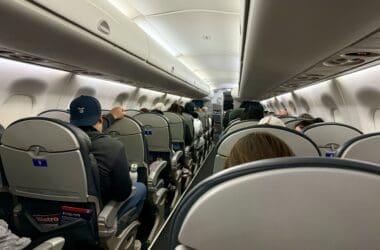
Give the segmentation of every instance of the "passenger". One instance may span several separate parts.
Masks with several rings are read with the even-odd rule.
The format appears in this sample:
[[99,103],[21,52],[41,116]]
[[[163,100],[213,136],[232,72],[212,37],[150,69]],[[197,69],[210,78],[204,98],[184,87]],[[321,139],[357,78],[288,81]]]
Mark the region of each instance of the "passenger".
[[294,156],[294,153],[284,141],[273,135],[266,133],[252,133],[240,139],[233,147],[228,158],[225,163],[224,169],[245,163],[263,159],[283,157]]
[[313,119],[303,120],[299,122],[295,125],[295,129],[300,132],[302,132],[303,129],[308,126],[316,123],[320,123],[324,122],[323,119],[319,118],[315,118]]
[[280,118],[281,117],[285,117],[289,115],[289,114],[286,108],[282,109],[281,109],[279,113]]
[[185,104],[185,113],[187,113],[193,116],[194,132],[195,139],[194,144],[195,148],[199,150],[202,149],[205,143],[205,140],[203,136],[203,127],[202,123],[199,119],[199,114],[194,111],[195,109],[195,105],[191,102],[189,102]]
[[[114,107],[109,114],[103,117],[101,113],[101,106],[99,102],[96,98],[89,96],[80,96],[72,101],[70,105],[70,121],[73,125],[77,126],[87,133],[91,140],[92,144],[92,152],[97,162],[97,166],[99,170],[101,195],[103,204],[107,204],[110,200],[123,201],[131,194],[132,188],[132,184],[129,172],[129,165],[126,156],[123,144],[119,141],[107,135],[102,133],[103,130],[112,125],[115,121],[124,117],[123,111],[121,107]],[[139,215],[143,206],[147,190],[144,184],[136,182],[136,194],[125,204],[119,209],[118,214],[120,216],[135,206]]]
[[243,101],[238,109],[231,110],[228,116],[228,120],[227,124],[234,120],[243,118],[242,117],[242,115],[245,109],[249,108],[249,107],[251,103],[250,101]]
[[22,237],[21,238],[11,232],[6,221],[0,219],[0,249],[2,249],[7,250],[5,249],[14,250],[20,250],[26,248],[31,242],[30,238]]
[[202,106],[202,112],[206,113],[207,115],[208,113],[208,107],[204,106],[203,108]]
[[241,120],[261,120],[264,116],[264,109],[260,102],[251,102],[249,106],[246,108],[244,110],[241,116]]
[[176,103],[174,103],[169,107],[170,108],[166,111],[171,112],[181,115],[182,113],[182,109],[180,105]]
[[146,108],[144,107],[139,110],[143,113],[147,113],[150,111]]
[[163,113],[165,109],[165,105],[163,103],[159,102],[160,103],[157,103],[151,111],[153,113],[157,113],[162,115],[165,113]]
[[307,113],[302,113],[304,114],[300,114],[298,117],[298,118],[303,119],[310,119],[310,120],[315,118],[311,115]]
[[264,124],[276,126],[286,127],[285,123],[280,119],[274,116],[267,116],[265,117],[260,120],[258,124],[260,125],[264,125]]

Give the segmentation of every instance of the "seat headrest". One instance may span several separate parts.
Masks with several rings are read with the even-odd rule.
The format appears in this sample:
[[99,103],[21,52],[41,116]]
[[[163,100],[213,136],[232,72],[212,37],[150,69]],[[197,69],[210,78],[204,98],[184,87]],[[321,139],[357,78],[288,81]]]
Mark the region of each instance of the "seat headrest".
[[138,114],[142,113],[141,111],[132,109],[129,109],[125,111],[127,116],[132,117],[133,117]]
[[143,132],[141,126],[139,122],[132,118],[128,116],[126,116],[122,119],[119,119],[108,128],[107,128],[105,132],[108,133],[113,134],[111,133],[115,132],[119,135],[128,135],[139,134]]
[[250,249],[254,248],[262,249],[378,249],[380,242],[378,235],[380,228],[380,222],[377,218],[380,207],[380,201],[377,197],[380,186],[380,168],[374,165],[346,160],[322,158],[299,158],[293,157],[264,160],[253,162],[232,168],[210,177],[198,184],[182,201],[174,213],[171,231],[171,250],[181,244],[184,249]]
[[133,118],[140,122],[143,126],[147,126],[148,125],[152,127],[168,127],[169,125],[168,121],[164,116],[157,113],[142,113],[135,115]]
[[257,120],[246,120],[240,121],[240,120],[231,124],[225,129],[224,136],[238,130],[252,126],[257,125],[258,125],[259,121]]
[[228,134],[220,140],[217,146],[217,154],[225,156],[229,156],[231,150],[237,141],[245,136],[255,132],[262,132],[269,133],[278,137],[287,143],[287,144],[297,156],[319,156],[320,153],[316,145],[309,138],[298,132],[284,127],[275,126],[267,125],[256,125],[243,128]]
[[308,126],[304,128],[303,133],[310,138],[321,148],[333,149],[337,149],[338,147],[354,137],[359,136],[363,134],[360,130],[348,125],[339,123],[329,123],[319,123]]
[[168,119],[169,124],[174,124],[183,123],[183,118],[179,115],[175,113],[169,112],[164,112],[164,116]]
[[70,123],[70,116],[69,112],[65,110],[55,109],[50,109],[52,110],[48,110],[41,112],[42,113],[38,114],[38,117],[44,117],[48,118],[57,119],[66,122]]
[[54,119],[42,117],[33,117],[31,118],[21,119],[8,126],[1,139],[1,143],[6,146],[23,150],[28,150],[35,145],[43,146],[40,150],[48,152],[64,152],[79,149],[80,147],[88,149],[91,145],[91,142],[87,134],[80,129],[70,124]]
[[365,134],[354,138],[350,140],[345,143],[337,150],[336,155],[337,157],[353,159],[370,162],[376,164],[380,164],[380,156],[378,150],[380,147],[380,132]]

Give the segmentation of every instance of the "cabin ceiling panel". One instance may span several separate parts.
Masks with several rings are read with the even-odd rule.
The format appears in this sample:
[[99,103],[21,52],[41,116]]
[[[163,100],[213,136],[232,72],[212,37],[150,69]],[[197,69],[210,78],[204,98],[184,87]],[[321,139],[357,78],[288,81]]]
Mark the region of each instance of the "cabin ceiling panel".
[[175,56],[186,66],[203,80],[212,86],[217,88],[219,83],[225,83],[225,77],[222,82],[215,81],[210,83],[209,79],[220,79],[218,75],[207,75],[197,74],[200,72],[206,72],[211,73],[225,71],[225,74],[229,74],[228,79],[233,79],[233,84],[237,85],[238,79],[234,76],[239,73],[240,65],[240,56],[241,42],[240,25],[241,0],[235,0],[224,1],[216,0],[197,0],[193,1],[183,0],[159,0],[155,1],[139,0],[130,0],[129,4],[142,14],[132,18],[137,23],[148,23],[154,31],[154,36],[159,36],[161,40],[164,40],[171,53]]
[[239,45],[236,41],[239,37],[239,15],[207,12],[191,11],[192,12],[175,13],[156,16],[150,16],[146,18],[168,42],[171,45],[175,47],[178,52],[182,55],[217,54],[238,54],[239,50]]
[[179,11],[183,11],[191,9],[220,11],[240,13],[240,1],[232,0],[225,1],[217,0],[170,0],[172,1],[164,0],[129,0],[130,3],[144,15],[151,15],[159,13],[163,13]]

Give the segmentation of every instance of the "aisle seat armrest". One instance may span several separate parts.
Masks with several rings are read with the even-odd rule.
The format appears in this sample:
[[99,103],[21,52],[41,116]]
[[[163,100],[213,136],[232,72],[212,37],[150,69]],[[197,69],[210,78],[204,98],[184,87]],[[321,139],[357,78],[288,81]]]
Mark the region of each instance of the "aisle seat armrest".
[[155,187],[158,181],[159,176],[163,170],[164,170],[167,165],[167,161],[156,161],[152,163],[149,166],[150,173],[148,178],[148,182],[150,186]]
[[137,187],[133,186],[132,191],[128,198],[123,201],[119,202],[111,200],[111,201],[106,204],[98,216],[98,220],[99,236],[102,237],[107,237],[115,233],[116,233],[117,227],[117,217],[119,209],[127,202],[136,194],[136,188]]
[[171,160],[171,165],[172,169],[177,169],[177,165],[179,161],[183,154],[183,151],[179,150],[180,151],[176,151],[172,157]]

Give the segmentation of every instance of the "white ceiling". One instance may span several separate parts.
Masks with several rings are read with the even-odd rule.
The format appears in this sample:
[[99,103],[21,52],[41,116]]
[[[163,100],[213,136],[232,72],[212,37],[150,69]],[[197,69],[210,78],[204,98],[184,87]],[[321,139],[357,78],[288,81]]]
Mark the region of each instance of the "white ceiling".
[[127,15],[138,24],[151,25],[150,29],[145,29],[146,33],[153,29],[155,34],[152,37],[166,43],[164,47],[169,47],[171,53],[175,56],[185,65],[213,88],[220,88],[225,87],[232,88],[238,85],[240,65],[240,53],[241,43],[240,24],[241,0],[229,0],[225,1],[219,0],[112,0],[121,11]]

